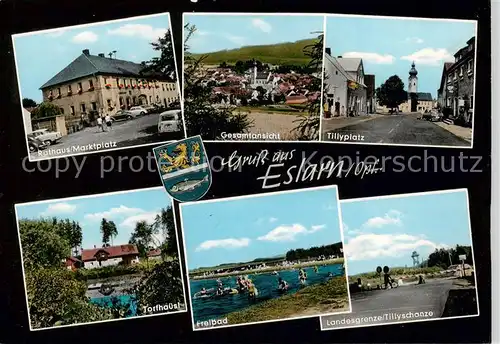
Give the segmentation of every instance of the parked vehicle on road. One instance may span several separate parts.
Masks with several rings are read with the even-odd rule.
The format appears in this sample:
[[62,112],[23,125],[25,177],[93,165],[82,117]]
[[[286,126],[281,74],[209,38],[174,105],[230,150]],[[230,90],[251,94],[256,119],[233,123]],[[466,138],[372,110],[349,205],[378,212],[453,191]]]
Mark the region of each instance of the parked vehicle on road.
[[136,116],[129,111],[127,110],[120,110],[110,117],[114,121],[130,120],[136,117]]
[[130,113],[134,115],[134,117],[146,115],[148,111],[143,107],[141,106],[136,106],[132,107],[128,110]]
[[34,136],[35,135],[31,133],[27,135],[27,137],[29,150],[30,152],[34,152],[45,149],[47,146],[46,144]]
[[50,131],[47,129],[39,129],[32,132],[33,136],[44,143],[45,145],[49,146],[56,143],[62,138],[62,134],[59,132],[54,131]]
[[182,130],[181,125],[181,110],[171,110],[163,112],[159,115],[158,128],[158,133],[176,132]]
[[436,121],[440,121],[443,115],[442,113],[435,109],[434,109],[429,112],[425,113],[422,115],[422,119],[427,120],[432,122]]

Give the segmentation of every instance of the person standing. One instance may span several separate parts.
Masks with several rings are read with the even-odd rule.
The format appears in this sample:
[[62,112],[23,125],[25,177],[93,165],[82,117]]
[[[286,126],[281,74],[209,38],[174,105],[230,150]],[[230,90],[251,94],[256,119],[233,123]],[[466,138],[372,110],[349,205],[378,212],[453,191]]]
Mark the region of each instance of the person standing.
[[97,125],[98,129],[97,129],[99,133],[99,127],[103,132],[104,130],[102,117],[100,116],[98,116],[97,119]]
[[106,125],[109,131],[110,130],[112,129],[112,121],[110,116],[108,115],[110,114],[106,114],[105,119]]

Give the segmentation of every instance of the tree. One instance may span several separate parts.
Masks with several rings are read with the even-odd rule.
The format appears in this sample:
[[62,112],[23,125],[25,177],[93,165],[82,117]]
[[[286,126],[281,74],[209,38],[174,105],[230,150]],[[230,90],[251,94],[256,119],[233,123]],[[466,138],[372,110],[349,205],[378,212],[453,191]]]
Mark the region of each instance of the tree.
[[175,67],[174,48],[172,42],[171,34],[170,30],[167,30],[164,36],[157,39],[157,41],[150,43],[153,47],[153,50],[160,52],[160,57],[154,57],[149,61],[145,61],[141,63],[143,67],[141,74],[146,75],[156,75],[162,77],[166,77],[170,79],[175,80],[177,71],[176,72]]
[[[296,121],[298,123],[295,129],[298,135],[298,140],[317,140],[319,136],[321,105],[321,97],[318,97],[309,103],[306,108],[307,115],[304,115]],[[312,74],[318,75],[325,72],[322,72],[323,55],[323,47],[324,35],[322,32],[313,44],[305,46],[303,50],[304,54],[310,58],[310,61],[304,70],[311,72],[312,81],[309,86],[309,90],[311,93],[321,91],[321,78]],[[323,87],[323,93],[326,93],[326,87]],[[324,82],[327,78],[324,75]]]
[[211,99],[212,93],[212,87],[205,86],[204,81],[206,80],[202,66],[203,62],[207,55],[196,58],[189,52],[189,47],[188,42],[196,30],[195,26],[188,23],[184,27],[185,32],[184,49],[184,115],[188,136],[201,135],[203,139],[212,140],[219,139],[222,132],[235,133],[239,133],[244,132],[251,127],[252,123],[246,114],[240,113],[234,114],[232,107],[214,107]]
[[37,105],[37,103],[33,100],[29,98],[23,98],[22,100],[22,104],[23,108],[35,108]]
[[407,100],[407,93],[404,89],[404,83],[397,75],[393,75],[386,80],[381,86],[376,89],[376,96],[379,103],[380,104],[389,108],[392,110],[396,108],[401,104]]
[[[178,304],[181,308],[185,307],[184,302],[184,294],[182,284],[182,278],[178,259],[171,261],[164,261],[154,266],[151,271],[146,271],[138,284],[133,288],[132,293],[136,295],[137,303],[137,311],[140,316],[146,307],[160,304],[164,305],[169,304],[174,305]],[[174,308],[172,311],[179,310]]]
[[103,218],[101,222],[100,230],[102,235],[102,241],[103,245],[107,245],[111,242],[112,242],[113,238],[117,236],[118,234],[117,228],[114,222],[113,221],[109,221],[104,218]]
[[81,246],[82,240],[82,229],[77,221],[71,221],[67,219],[57,222],[57,232],[61,237],[65,238],[70,245],[75,256],[77,255],[79,247]]
[[178,257],[177,237],[176,232],[173,213],[173,209],[171,206],[166,208],[161,209],[161,213],[157,215],[153,224],[155,231],[162,233],[164,238],[166,238],[161,248],[162,253],[162,257],[164,260],[167,256],[174,257]]
[[134,230],[129,241],[130,244],[134,244],[137,246],[140,256],[148,261],[148,257],[147,253],[154,246],[160,246],[155,237],[158,233],[158,228],[153,225],[149,225],[145,220],[137,222]]
[[234,68],[232,69],[234,70],[236,74],[244,74],[245,72],[245,65],[243,61],[238,60],[235,64]]
[[26,269],[38,267],[51,267],[58,268],[62,267],[63,261],[71,255],[71,246],[67,239],[58,234],[59,230],[57,223],[54,225],[52,221],[48,220],[20,220],[19,225],[24,265]]
[[49,102],[43,102],[37,106],[31,113],[32,120],[33,119],[37,119],[50,117],[54,117],[62,114],[60,107],[59,107],[53,103]]

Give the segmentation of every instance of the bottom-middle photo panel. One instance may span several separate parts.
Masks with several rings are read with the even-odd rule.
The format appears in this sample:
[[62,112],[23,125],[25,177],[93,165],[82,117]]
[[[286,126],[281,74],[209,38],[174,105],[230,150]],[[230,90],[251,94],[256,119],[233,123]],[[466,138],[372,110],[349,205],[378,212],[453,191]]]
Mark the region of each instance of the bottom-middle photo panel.
[[193,329],[198,330],[314,317],[351,312],[351,305],[343,254],[342,222],[339,207],[337,186],[322,187],[204,201],[181,203],[180,210],[187,270]]

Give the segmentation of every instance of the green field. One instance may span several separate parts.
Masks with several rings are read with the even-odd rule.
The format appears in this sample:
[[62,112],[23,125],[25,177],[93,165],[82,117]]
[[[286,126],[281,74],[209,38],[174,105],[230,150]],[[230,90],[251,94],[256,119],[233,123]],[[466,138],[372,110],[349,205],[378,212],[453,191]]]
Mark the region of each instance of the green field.
[[346,281],[345,277],[336,277],[324,283],[306,287],[295,293],[286,295],[278,298],[266,301],[254,306],[249,307],[241,311],[234,312],[227,315],[228,323],[235,324],[300,317],[305,316],[311,316],[345,311],[349,311],[349,304]]
[[223,62],[233,64],[239,61],[244,61],[254,59],[258,60],[263,63],[267,63],[275,65],[307,65],[311,59],[305,55],[303,49],[307,46],[316,43],[318,39],[307,39],[294,42],[283,43],[268,45],[244,46],[237,49],[225,50],[203,54],[193,54],[194,59],[204,55],[208,57],[202,62],[205,64],[219,64]]

